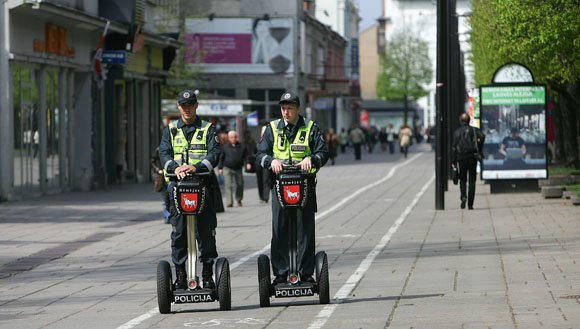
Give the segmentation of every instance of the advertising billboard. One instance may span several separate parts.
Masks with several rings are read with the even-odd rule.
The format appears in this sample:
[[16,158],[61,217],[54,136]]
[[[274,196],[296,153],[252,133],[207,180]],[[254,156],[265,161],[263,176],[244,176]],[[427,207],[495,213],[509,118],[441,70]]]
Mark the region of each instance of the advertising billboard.
[[486,137],[483,152],[482,178],[487,180],[506,179],[540,179],[547,178],[546,144],[546,85],[538,85],[526,84],[524,85],[489,85],[480,87],[480,106],[481,128]]
[[189,65],[198,66],[206,73],[250,73],[255,74],[292,73],[294,69],[293,64],[293,22],[291,18],[279,18],[266,20],[257,18],[218,18],[211,20],[205,19],[186,19],[186,28],[185,45],[186,49],[185,60]]

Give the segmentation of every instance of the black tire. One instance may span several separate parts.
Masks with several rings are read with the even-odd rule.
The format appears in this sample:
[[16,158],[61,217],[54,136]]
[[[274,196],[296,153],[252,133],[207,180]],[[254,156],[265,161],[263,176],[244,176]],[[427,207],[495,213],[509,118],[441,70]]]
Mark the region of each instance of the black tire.
[[262,254],[258,258],[258,279],[259,287],[260,307],[270,307],[270,292],[271,288],[270,283],[270,262],[268,256]]
[[171,312],[171,304],[173,296],[172,289],[172,277],[171,268],[168,262],[163,260],[159,262],[157,269],[157,288],[158,306],[160,314],[166,314]]
[[220,306],[220,310],[224,311],[231,310],[231,286],[230,275],[229,262],[225,258],[219,275],[219,279],[217,288],[218,298]]
[[317,268],[317,278],[316,278],[318,285],[318,291],[320,304],[329,304],[330,300],[329,279],[329,275],[327,257],[326,253],[322,252],[318,252],[316,256]]

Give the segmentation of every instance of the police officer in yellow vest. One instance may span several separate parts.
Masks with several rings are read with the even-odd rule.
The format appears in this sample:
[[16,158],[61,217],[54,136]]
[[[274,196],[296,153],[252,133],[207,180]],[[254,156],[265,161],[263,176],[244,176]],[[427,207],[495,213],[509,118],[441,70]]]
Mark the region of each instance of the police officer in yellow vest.
[[[329,153],[320,128],[312,121],[300,115],[300,101],[298,96],[291,92],[286,92],[281,97],[280,102],[282,118],[271,122],[267,127],[258,146],[257,161],[263,168],[270,170],[274,174],[281,173],[283,164],[289,164],[291,158],[294,165],[300,165],[304,172],[313,172],[320,168],[327,162]],[[311,178],[308,185],[312,189],[308,196],[308,200],[304,208],[298,210],[298,268],[302,282],[314,282],[313,276],[315,265],[315,215],[316,210],[315,179]],[[286,283],[289,270],[289,220],[287,211],[281,207],[276,195],[275,188],[271,185],[272,205],[272,225],[271,258],[273,273],[275,277],[273,284]],[[301,145],[306,147],[294,147],[292,151],[290,145]]]
[[[196,116],[196,112],[198,105],[195,93],[190,90],[179,92],[177,104],[181,114],[181,118],[172,122],[163,130],[162,138],[159,148],[161,162],[164,166],[164,171],[168,173],[175,173],[179,179],[183,179],[189,173],[212,171],[218,163],[220,152],[219,141],[212,125]],[[200,260],[203,265],[202,275],[203,287],[208,288],[215,288],[212,267],[214,260],[218,255],[216,248],[215,231],[217,224],[216,213],[212,198],[207,196],[204,211],[197,216],[197,237]],[[169,220],[173,227],[171,237],[172,259],[176,269],[176,287],[184,290],[187,286],[186,280],[187,239],[186,216],[178,214],[174,206],[175,201],[171,200],[170,218]],[[173,183],[169,183],[168,190],[172,199]]]

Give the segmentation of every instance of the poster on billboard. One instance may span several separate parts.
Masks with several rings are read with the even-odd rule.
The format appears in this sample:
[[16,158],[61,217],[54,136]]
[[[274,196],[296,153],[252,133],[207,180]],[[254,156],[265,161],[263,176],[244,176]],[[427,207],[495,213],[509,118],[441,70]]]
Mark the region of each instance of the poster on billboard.
[[508,179],[542,179],[547,178],[546,143],[546,85],[526,84],[524,85],[488,85],[480,87],[480,106],[481,128],[486,137],[483,152],[482,178],[487,180]]
[[221,18],[212,20],[204,19],[186,19],[186,26],[185,45],[186,49],[185,60],[187,64],[201,68],[206,73],[256,73],[271,74],[276,73],[281,74],[293,72],[293,22],[291,18],[279,18],[266,20],[257,18]]

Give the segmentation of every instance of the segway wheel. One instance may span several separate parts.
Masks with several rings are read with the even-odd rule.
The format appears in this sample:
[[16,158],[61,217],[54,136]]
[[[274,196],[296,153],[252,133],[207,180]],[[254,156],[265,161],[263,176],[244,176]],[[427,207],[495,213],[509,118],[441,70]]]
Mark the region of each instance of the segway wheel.
[[270,307],[270,262],[268,256],[261,254],[258,258],[258,272],[260,307]]
[[170,266],[168,262],[163,260],[159,262],[157,269],[157,288],[158,306],[160,314],[166,314],[171,312],[171,301],[173,297],[172,290],[172,275]]
[[224,311],[227,310],[231,310],[231,288],[230,273],[229,262],[224,258],[219,258],[223,260],[220,267],[221,269],[219,275],[219,279],[217,285],[217,290],[218,298],[220,306],[220,310]]
[[326,253],[321,251],[316,254],[316,268],[318,288],[319,300],[321,304],[329,304],[330,300],[329,277],[327,257]]

